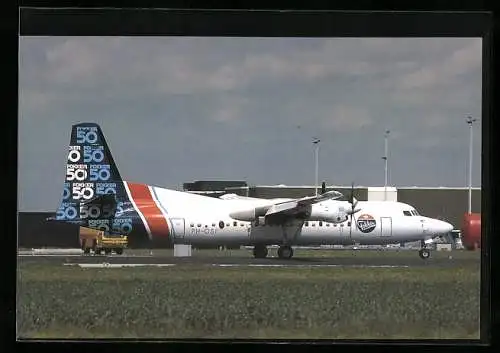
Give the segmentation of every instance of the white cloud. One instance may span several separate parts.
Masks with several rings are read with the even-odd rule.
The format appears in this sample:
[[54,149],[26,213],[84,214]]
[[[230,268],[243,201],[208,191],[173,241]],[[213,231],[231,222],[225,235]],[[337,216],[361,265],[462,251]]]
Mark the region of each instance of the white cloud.
[[421,68],[401,77],[399,84],[400,88],[404,89],[413,88],[426,89],[430,87],[448,85],[449,81],[454,79],[458,76],[464,74],[481,66],[481,45],[482,47],[481,39],[476,39],[467,45],[456,50],[450,54],[441,58],[433,64]]
[[367,109],[361,107],[357,107],[344,105],[337,105],[332,107],[324,113],[323,119],[325,128],[331,128],[337,131],[344,131],[353,130],[369,126],[373,124],[373,121]]
[[242,97],[230,97],[221,100],[211,115],[212,120],[216,122],[223,123],[232,123],[243,118],[243,113],[245,108],[249,103],[249,99]]

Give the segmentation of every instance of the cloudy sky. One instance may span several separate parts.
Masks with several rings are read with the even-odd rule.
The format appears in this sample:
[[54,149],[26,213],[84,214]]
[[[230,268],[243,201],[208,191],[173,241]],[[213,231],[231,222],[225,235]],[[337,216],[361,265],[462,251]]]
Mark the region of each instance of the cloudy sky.
[[[384,131],[390,128],[389,150],[390,184],[397,186],[467,186],[468,132],[465,116],[481,117],[481,38],[261,38],[113,37],[21,37],[20,41],[19,98],[19,207],[20,211],[55,210],[60,202],[71,124],[92,120],[100,124],[122,175],[127,180],[180,189],[183,182],[207,179],[247,180],[251,184],[276,184],[301,185],[314,183],[314,160],[313,137],[321,138],[319,177],[330,184],[380,186],[384,184]],[[480,186],[481,131],[479,123],[475,129],[473,186]]]

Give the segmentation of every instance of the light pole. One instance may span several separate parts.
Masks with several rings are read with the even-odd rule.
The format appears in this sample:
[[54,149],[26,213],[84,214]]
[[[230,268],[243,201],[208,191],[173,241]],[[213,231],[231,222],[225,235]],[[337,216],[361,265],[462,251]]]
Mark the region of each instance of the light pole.
[[384,155],[382,158],[384,161],[384,172],[385,176],[384,181],[384,200],[387,201],[387,194],[388,174],[388,138],[390,133],[390,129],[385,131],[384,140]]
[[473,155],[473,123],[477,121],[478,120],[477,118],[473,118],[469,115],[466,120],[466,121],[469,126],[469,162],[468,189],[468,212],[470,215],[471,211],[472,187],[472,177]]
[[319,160],[319,145],[320,139],[316,138],[313,138],[313,143],[315,146],[315,194],[317,197],[318,193],[318,180]]

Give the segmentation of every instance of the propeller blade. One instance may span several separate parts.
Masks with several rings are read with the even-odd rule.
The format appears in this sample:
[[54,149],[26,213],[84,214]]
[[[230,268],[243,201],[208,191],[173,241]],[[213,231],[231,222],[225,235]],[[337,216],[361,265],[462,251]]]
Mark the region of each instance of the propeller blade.
[[349,220],[349,225],[350,239],[352,239],[352,225],[354,210],[354,182],[352,182],[349,202],[351,203],[351,209],[349,212],[350,222]]
[[347,211],[346,210],[347,215],[352,215],[359,212],[360,211],[362,210],[359,208],[353,210],[352,209]]

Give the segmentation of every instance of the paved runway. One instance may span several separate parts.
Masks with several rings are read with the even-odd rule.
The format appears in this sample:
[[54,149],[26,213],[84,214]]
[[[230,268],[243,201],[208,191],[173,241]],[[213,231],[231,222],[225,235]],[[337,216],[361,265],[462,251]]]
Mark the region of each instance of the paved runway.
[[250,257],[236,256],[215,257],[211,256],[176,257],[170,256],[155,256],[113,255],[109,256],[77,255],[30,255],[18,256],[18,261],[26,263],[79,264],[101,264],[122,265],[160,265],[177,266],[200,265],[226,267],[344,267],[398,267],[402,268],[411,267],[458,267],[480,265],[479,257],[467,258],[453,257],[453,253],[447,256],[435,256],[426,260],[420,259],[416,253],[408,254],[413,256],[396,256],[388,252],[382,256],[349,256],[335,257],[335,253],[330,257],[295,257],[289,260],[284,260],[277,258],[255,259]]

